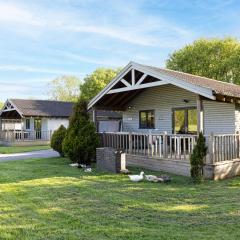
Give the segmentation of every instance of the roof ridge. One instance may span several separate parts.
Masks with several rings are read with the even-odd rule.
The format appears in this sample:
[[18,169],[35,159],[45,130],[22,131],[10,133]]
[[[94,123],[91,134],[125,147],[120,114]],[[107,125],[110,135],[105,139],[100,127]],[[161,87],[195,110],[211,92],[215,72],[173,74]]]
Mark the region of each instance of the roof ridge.
[[18,101],[16,100],[25,101],[38,101],[47,102],[51,102],[66,103],[73,103],[75,102],[67,101],[53,100],[45,99],[47,100],[41,99],[27,99],[15,98],[11,98],[8,100],[12,101],[10,100],[14,100]]

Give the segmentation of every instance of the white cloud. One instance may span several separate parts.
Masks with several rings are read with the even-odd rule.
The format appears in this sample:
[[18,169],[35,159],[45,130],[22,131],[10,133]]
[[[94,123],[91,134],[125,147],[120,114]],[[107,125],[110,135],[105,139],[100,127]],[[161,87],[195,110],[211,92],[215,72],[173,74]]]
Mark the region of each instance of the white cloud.
[[[4,3],[0,3],[0,23],[22,24],[22,27],[13,29],[17,32],[21,31],[24,33],[32,29],[33,33],[32,36],[34,37],[42,32],[51,34],[55,31],[62,33],[87,33],[95,36],[98,35],[137,45],[148,46],[175,47],[179,42],[183,42],[188,38],[193,36],[192,32],[182,27],[163,18],[159,15],[154,17],[147,15],[139,9],[137,3],[135,5],[131,4],[131,11],[125,7],[123,2],[120,6],[116,4],[118,9],[122,7],[122,10],[110,9],[117,12],[118,16],[112,21],[112,15],[107,12],[102,15],[93,16],[93,12],[88,13],[88,9],[86,8],[75,10],[71,9],[51,11],[45,7],[33,8],[22,4],[2,2]],[[36,28],[42,30],[37,33]]]
[[37,19],[35,14],[26,8],[18,4],[14,3],[4,2],[0,2],[0,23],[12,23],[23,24],[32,25],[40,27],[45,26],[46,22],[42,21],[39,20],[41,19]]
[[125,63],[127,62],[122,59],[115,59],[117,58],[111,59],[108,57],[104,59],[101,57],[102,58],[94,57],[90,57],[77,54],[71,52],[63,51],[56,51],[56,54],[62,58],[66,58],[71,59],[75,62],[78,61],[87,63],[91,63],[93,64],[105,66],[117,67],[127,64]]
[[28,98],[30,97],[41,98],[44,96],[44,92],[43,91],[33,87],[29,85],[30,86],[24,86],[20,83],[14,83],[16,84],[12,84],[10,88],[9,85],[1,85],[0,96],[0,101],[5,101],[6,99],[13,98]]
[[80,72],[72,71],[66,70],[68,71],[56,69],[42,68],[34,67],[30,66],[18,65],[0,65],[0,71],[13,71],[24,72],[35,73],[33,72],[40,73],[56,74],[60,74],[62,75],[67,74],[84,75],[84,74]]
[[124,41],[129,43],[141,45],[146,46],[152,46],[156,45],[156,39],[150,36],[144,36],[143,34],[139,34],[136,30],[132,29],[131,31],[127,31],[127,29],[121,29],[117,27],[108,27],[91,25],[84,26],[74,25],[72,26],[68,26],[64,28],[67,30],[71,30],[69,31],[88,33],[98,34],[113,38]]
[[26,80],[25,78],[23,79],[13,79],[9,81],[2,81],[0,80],[1,85],[0,92],[0,101],[4,101],[9,98],[21,98],[26,99],[30,98],[41,99],[47,98],[46,90],[47,84],[52,80],[51,76],[46,78],[33,78]]
[[23,86],[22,84],[14,84],[13,86],[12,84],[10,88],[9,85],[1,85],[1,92],[6,92],[17,93],[15,92],[19,93],[23,93],[29,90],[31,88],[27,86]]

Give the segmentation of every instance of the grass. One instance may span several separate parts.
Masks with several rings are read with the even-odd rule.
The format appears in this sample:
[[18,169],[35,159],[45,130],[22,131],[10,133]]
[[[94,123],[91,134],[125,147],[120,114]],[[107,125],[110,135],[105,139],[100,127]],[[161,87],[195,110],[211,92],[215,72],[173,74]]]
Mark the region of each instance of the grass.
[[42,150],[50,149],[50,146],[43,145],[41,146],[12,146],[8,147],[4,146],[0,146],[0,154],[6,154],[17,153],[28,152]]
[[[31,240],[40,239],[80,239],[85,240],[96,239],[101,240],[110,239],[126,239],[130,240],[139,239],[205,239],[240,239],[240,178],[216,182],[210,181],[200,185],[193,185],[188,178],[173,176],[173,181],[168,184],[143,182],[139,183],[130,182],[127,176],[96,172],[86,173],[79,169],[70,167],[67,159],[54,158],[50,159],[39,159],[0,163],[0,239],[27,239]],[[136,173],[141,169],[133,169]],[[148,174],[153,172],[145,170]]]

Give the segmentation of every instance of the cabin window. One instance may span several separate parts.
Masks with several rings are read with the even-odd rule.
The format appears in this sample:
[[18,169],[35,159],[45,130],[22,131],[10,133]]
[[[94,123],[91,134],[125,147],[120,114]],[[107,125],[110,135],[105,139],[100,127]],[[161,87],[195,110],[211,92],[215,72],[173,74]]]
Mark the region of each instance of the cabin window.
[[154,110],[143,110],[139,112],[139,128],[142,129],[154,129],[155,125],[155,117]]
[[178,134],[196,134],[197,132],[197,109],[194,107],[190,107],[192,108],[185,108],[173,109],[173,133]]
[[29,130],[30,128],[30,119],[26,119],[26,129]]
[[41,131],[41,127],[42,123],[41,125],[41,119],[34,119],[34,130],[37,131]]

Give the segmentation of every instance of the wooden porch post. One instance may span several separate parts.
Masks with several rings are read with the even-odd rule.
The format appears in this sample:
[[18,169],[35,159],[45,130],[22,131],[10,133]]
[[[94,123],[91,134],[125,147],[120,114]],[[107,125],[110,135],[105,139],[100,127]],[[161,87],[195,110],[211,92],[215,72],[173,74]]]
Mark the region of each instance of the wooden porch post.
[[214,138],[214,134],[212,131],[209,137],[208,148],[208,157],[206,159],[206,163],[208,164],[212,164],[214,163],[215,153],[215,148],[214,143],[215,145]]
[[204,130],[203,125],[203,113],[204,115],[203,110],[203,106],[202,99],[200,95],[197,95],[197,129],[198,135],[201,131],[203,133]]
[[96,109],[94,106],[92,109],[92,120],[95,126],[97,131],[98,131],[97,126],[97,122]]

